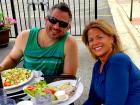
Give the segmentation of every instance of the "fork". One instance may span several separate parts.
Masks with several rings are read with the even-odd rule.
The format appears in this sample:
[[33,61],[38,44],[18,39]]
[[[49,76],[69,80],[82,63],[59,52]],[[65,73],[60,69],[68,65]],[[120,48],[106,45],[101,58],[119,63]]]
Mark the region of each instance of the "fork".
[[77,77],[76,79],[75,88],[77,88],[80,82],[81,78],[82,77]]

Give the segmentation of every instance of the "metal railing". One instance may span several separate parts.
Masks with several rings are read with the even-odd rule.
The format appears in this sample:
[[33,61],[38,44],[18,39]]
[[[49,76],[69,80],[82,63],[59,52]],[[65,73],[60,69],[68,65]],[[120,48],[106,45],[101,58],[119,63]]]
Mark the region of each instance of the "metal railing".
[[69,6],[71,10],[73,15],[72,24],[70,31],[72,35],[76,35],[77,36],[81,35],[82,30],[86,23],[87,23],[92,19],[93,21],[94,17],[94,1],[92,0],[0,0],[0,11],[2,11],[5,15],[6,16],[13,17],[17,22],[11,29],[11,33],[10,38],[16,38],[19,32],[20,32],[23,30],[28,29],[32,27],[43,27],[45,26],[44,17],[46,16],[47,12],[47,10],[55,4],[61,2],[66,2]]
[[139,8],[137,7],[140,7],[140,0],[116,0],[117,2],[122,8],[125,12],[130,21],[134,21],[133,20],[135,21],[136,16],[138,19],[140,16],[139,12]]

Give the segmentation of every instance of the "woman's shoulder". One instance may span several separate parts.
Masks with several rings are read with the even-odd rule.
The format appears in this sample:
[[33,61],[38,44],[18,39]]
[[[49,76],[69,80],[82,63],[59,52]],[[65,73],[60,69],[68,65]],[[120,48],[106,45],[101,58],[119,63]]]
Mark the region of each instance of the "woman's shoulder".
[[122,71],[126,71],[130,70],[127,68],[130,68],[132,64],[132,62],[130,58],[127,54],[123,53],[116,53],[114,54],[109,58],[107,63],[107,67],[110,67],[111,64],[111,67],[115,70],[113,70],[114,72],[117,68],[117,72],[119,72],[123,70],[121,69],[125,69]]
[[112,60],[115,61],[113,60],[121,62],[124,61],[131,61],[130,57],[126,54],[121,52],[113,54],[110,58],[110,60]]

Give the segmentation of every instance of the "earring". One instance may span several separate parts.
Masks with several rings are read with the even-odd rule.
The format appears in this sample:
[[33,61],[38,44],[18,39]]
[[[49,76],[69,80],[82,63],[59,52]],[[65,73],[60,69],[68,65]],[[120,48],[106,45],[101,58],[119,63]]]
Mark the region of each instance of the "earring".
[[112,43],[112,47],[114,50],[115,44],[115,43]]

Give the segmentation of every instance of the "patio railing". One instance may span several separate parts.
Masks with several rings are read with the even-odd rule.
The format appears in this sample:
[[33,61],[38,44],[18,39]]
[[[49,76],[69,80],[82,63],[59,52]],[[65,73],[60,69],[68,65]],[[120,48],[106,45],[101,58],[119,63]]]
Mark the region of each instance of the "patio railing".
[[54,5],[55,4],[59,2],[66,2],[69,6],[71,10],[73,15],[72,24],[70,31],[72,35],[76,35],[77,36],[81,35],[83,28],[92,18],[93,21],[94,17],[94,0],[39,0],[41,1],[37,0],[0,0],[0,11],[2,11],[5,15],[6,16],[12,17],[16,19],[17,20],[17,24],[14,25],[11,29],[11,38],[16,38],[19,32],[20,32],[23,30],[28,29],[34,27],[44,27],[44,17],[46,16],[48,9]]

